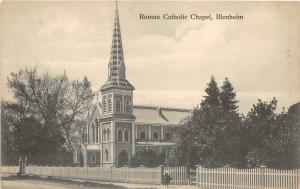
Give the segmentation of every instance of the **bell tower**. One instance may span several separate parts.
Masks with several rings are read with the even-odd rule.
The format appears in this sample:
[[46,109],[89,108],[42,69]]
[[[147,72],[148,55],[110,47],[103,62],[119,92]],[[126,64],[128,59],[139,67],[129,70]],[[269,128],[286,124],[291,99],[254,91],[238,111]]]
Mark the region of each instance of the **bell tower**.
[[126,78],[126,70],[125,66],[122,42],[118,7],[118,3],[116,2],[114,23],[110,58],[108,66],[108,78],[104,85],[100,88],[102,99],[102,117],[99,121],[101,125],[101,132],[108,136],[102,138],[111,140],[107,141],[102,141],[102,163],[118,166],[128,165],[130,158],[134,152],[134,126],[135,118],[133,114],[133,90],[135,89],[131,83]]

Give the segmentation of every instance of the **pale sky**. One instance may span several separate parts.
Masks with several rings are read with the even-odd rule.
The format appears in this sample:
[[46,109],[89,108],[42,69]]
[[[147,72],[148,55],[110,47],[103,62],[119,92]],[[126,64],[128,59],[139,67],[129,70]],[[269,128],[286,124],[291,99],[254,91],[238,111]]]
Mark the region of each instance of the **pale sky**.
[[[135,86],[134,97],[134,104],[155,105],[188,108],[196,106],[203,98],[204,90],[212,74],[215,77],[220,87],[225,77],[229,78],[237,92],[237,96],[241,112],[246,113],[259,98],[268,101],[275,97],[279,100],[279,110],[283,106],[287,107],[300,101],[300,26],[299,22],[300,14],[300,2],[205,2],[119,1],[119,10],[127,79]],[[54,74],[61,73],[65,70],[71,79],[81,79],[86,75],[91,82],[96,92],[107,79],[107,67],[109,59],[114,17],[114,1],[99,2],[95,1],[84,2],[80,1],[34,2],[25,2],[2,2],[0,6],[0,98],[11,100],[12,96],[6,85],[8,75],[26,67],[37,67],[40,72],[48,71]],[[165,13],[172,14],[190,14],[195,13],[203,15],[220,13],[224,14],[235,13],[244,16],[244,20],[235,21],[223,20],[206,21],[194,20],[181,21],[151,20],[139,20],[139,14],[152,15],[161,15]]]

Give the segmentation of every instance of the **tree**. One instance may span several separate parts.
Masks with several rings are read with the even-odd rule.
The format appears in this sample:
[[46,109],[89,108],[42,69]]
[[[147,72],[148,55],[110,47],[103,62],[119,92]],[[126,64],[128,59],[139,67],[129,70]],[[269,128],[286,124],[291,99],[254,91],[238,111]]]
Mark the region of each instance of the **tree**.
[[222,150],[223,150],[222,156],[224,160],[224,164],[229,165],[235,167],[240,167],[243,163],[243,159],[240,157],[243,157],[242,140],[240,136],[241,132],[241,121],[238,110],[238,102],[236,99],[236,93],[233,87],[228,78],[225,79],[221,87],[220,98],[220,102],[222,110],[221,118],[223,121],[223,125],[224,129],[223,136]]
[[274,129],[276,129],[276,122],[277,116],[275,112],[277,103],[277,101],[274,97],[270,102],[264,102],[258,99],[258,103],[254,105],[248,114],[244,122],[244,130],[243,137],[247,144],[246,148],[248,153],[246,157],[248,167],[258,167],[262,165],[271,165],[271,161],[272,157],[271,157],[269,152],[269,148],[266,144],[269,137],[275,137]]
[[219,100],[220,92],[219,87],[218,87],[214,77],[212,75],[210,82],[208,84],[207,89],[206,87],[205,91],[207,94],[207,95],[203,97],[205,98],[203,102],[202,100],[202,106],[206,104],[206,105],[213,106],[219,106],[220,104],[220,98]]
[[11,123],[9,123],[9,118],[8,120],[9,112],[7,109],[7,104],[9,104],[5,101],[1,101],[1,164],[4,165],[12,164],[16,164],[18,159],[19,154],[18,153],[11,142],[11,134],[10,136],[11,130]]
[[291,106],[287,112],[276,113],[277,101],[275,97],[269,102],[259,100],[252,108],[249,112],[246,117],[241,117],[238,111],[238,103],[234,89],[228,78],[225,78],[220,91],[219,89],[213,77],[212,77],[205,90],[207,94],[202,102],[193,111],[191,115],[184,120],[181,127],[177,130],[175,140],[176,147],[175,150],[176,154],[172,158],[180,164],[195,165],[199,164],[205,167],[221,167],[227,165],[240,168],[251,167],[257,167],[264,165],[273,168],[287,169],[300,167],[299,155],[300,153],[300,103]]
[[137,152],[136,153],[131,160],[131,165],[134,166],[138,166],[142,165],[148,167],[154,167],[158,166],[159,163],[155,160],[157,160],[157,155],[155,151],[153,150],[147,150],[145,149]]
[[292,153],[288,153],[289,160],[286,162],[290,162],[286,166],[286,167],[291,168],[300,168],[300,119],[300,102],[297,103],[289,107],[287,114],[287,119],[288,119],[287,123],[288,127],[286,130],[286,134],[285,135],[288,139],[284,141],[290,145],[287,147],[283,146],[284,149],[287,149],[287,151]]
[[69,81],[65,73],[56,76],[52,76],[47,73],[40,76],[35,69],[26,69],[21,71],[18,73],[11,73],[11,75],[8,79],[8,86],[13,91],[16,103],[24,102],[27,108],[26,113],[27,117],[31,117],[39,122],[43,138],[39,142],[42,147],[38,150],[46,149],[50,159],[53,157],[49,156],[61,148],[64,143],[70,151],[74,151],[71,133],[72,127],[71,127],[75,120],[79,120],[86,116],[87,111],[93,99],[93,94],[90,83],[86,77],[81,81]]
[[238,114],[238,104],[237,106],[238,101],[236,99],[236,92],[235,92],[233,87],[228,78],[225,78],[225,79],[222,86],[221,85],[220,99],[220,103],[223,109],[223,112],[226,114],[234,114],[232,115]]
[[76,119],[78,120],[74,120],[74,122],[66,127],[68,129],[64,129],[63,133],[65,136],[66,140],[66,144],[68,148],[71,152],[75,152],[80,150],[83,144],[83,146],[85,146],[87,142],[87,136],[86,125],[86,121],[83,119]]
[[44,139],[41,130],[41,126],[39,122],[33,117],[28,113],[28,105],[23,101],[18,101],[17,103],[11,102],[7,102],[3,103],[3,107],[2,128],[5,133],[4,139],[3,137],[1,141],[5,144],[4,149],[10,148],[5,153],[3,157],[9,160],[6,162],[16,164],[18,161],[19,157],[30,156],[36,153],[37,149],[39,149],[40,145],[43,140],[38,139]]
[[182,150],[182,154],[185,154],[185,158],[181,156],[181,162],[184,158],[188,165],[192,164],[193,165],[200,164],[204,166],[210,167],[214,167],[219,166],[222,162],[222,157],[220,153],[222,151],[221,146],[222,141],[223,143],[223,122],[221,118],[222,108],[221,108],[219,96],[220,96],[220,91],[214,78],[212,77],[205,90],[207,94],[202,102],[193,111],[191,116],[187,118],[183,125],[181,130],[180,128],[179,138],[177,141],[177,149]]
[[176,147],[179,153],[178,157],[182,164],[185,160],[187,164],[195,165],[200,164],[207,167],[218,167],[228,165],[234,166],[236,167],[241,166],[239,161],[240,157],[239,146],[240,140],[239,133],[240,135],[241,120],[239,116],[236,94],[232,85],[226,77],[220,91],[214,77],[212,77],[205,90],[205,92],[208,94],[204,96],[204,100],[193,111],[191,116],[186,119],[177,134]]
[[300,108],[300,102],[297,108],[297,104],[289,108],[288,112],[282,112],[276,115],[276,119],[274,121],[274,125],[272,126],[270,135],[266,136],[263,142],[267,154],[267,158],[269,158],[268,166],[279,169],[286,169],[299,168],[300,166],[299,156],[300,152],[300,143],[299,136],[300,126],[299,122]]

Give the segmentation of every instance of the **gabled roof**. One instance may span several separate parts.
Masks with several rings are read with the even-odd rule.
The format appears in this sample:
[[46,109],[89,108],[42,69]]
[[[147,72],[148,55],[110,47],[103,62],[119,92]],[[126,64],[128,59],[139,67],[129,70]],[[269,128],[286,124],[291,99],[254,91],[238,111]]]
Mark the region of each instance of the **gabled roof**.
[[179,125],[180,121],[181,121],[185,118],[190,115],[192,110],[190,109],[169,108],[169,107],[150,106],[140,105],[134,105],[133,109],[133,113],[136,118],[136,123],[149,124],[149,123],[154,124],[166,124]]
[[[167,107],[154,106],[140,105],[134,105],[133,108],[133,114],[136,118],[135,122],[140,125],[143,124],[153,124],[174,125],[179,125],[182,120],[191,114],[192,110],[192,109],[175,108]],[[90,120],[96,112],[97,110],[101,115],[101,103],[97,102],[94,107],[91,115],[90,116]]]

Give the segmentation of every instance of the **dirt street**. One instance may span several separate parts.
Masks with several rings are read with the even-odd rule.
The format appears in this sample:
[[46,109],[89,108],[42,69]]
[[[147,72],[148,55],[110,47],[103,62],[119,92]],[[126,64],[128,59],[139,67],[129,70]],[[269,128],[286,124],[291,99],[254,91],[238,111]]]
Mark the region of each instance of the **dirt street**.
[[[164,189],[167,187],[160,185],[149,185],[137,184],[115,183],[111,184],[107,183],[96,182],[72,179],[73,180],[66,179],[46,178],[34,177],[30,177],[18,178],[15,176],[1,176],[1,188],[4,189]],[[196,186],[188,186],[172,185],[167,188],[174,189],[196,189]]]

